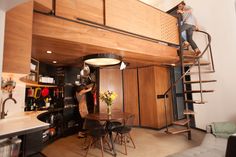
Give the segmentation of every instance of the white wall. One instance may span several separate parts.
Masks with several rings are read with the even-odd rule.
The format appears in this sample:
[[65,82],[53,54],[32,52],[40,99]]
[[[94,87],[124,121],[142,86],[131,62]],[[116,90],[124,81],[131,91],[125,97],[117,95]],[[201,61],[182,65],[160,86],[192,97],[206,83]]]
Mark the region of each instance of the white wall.
[[[2,61],[3,57],[4,43],[4,38],[5,22],[5,13],[4,11],[0,9],[0,86],[1,84],[2,69],[1,71],[2,67]],[[0,91],[0,96],[1,98],[1,94],[2,94]]]
[[[216,91],[211,94],[204,94],[205,99],[208,103],[201,105],[194,105],[195,112],[197,113],[195,117],[196,119],[196,126],[199,128],[205,129],[206,124],[216,121],[236,121],[236,103],[235,99],[236,95],[235,88],[236,90],[236,74],[234,70],[236,66],[236,25],[235,4],[234,0],[221,1],[209,0],[208,1],[202,0],[185,0],[186,3],[191,6],[194,10],[194,14],[198,20],[198,23],[201,29],[206,31],[210,33],[212,37],[212,47],[215,64],[216,72],[215,74],[207,75],[203,79],[216,79],[217,83],[210,84],[203,87],[206,89],[215,89]],[[200,35],[195,33],[195,39],[200,47],[202,49],[205,44],[206,40]],[[194,95],[194,99],[199,99],[199,95]],[[193,88],[197,88],[196,86]]]

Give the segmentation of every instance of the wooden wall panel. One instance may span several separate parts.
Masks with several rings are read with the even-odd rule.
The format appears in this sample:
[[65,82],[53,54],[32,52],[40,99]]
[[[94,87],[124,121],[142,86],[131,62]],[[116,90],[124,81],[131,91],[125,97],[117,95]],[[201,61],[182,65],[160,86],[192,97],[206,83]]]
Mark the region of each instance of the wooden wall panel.
[[140,116],[141,126],[146,127],[158,128],[157,127],[157,118],[156,101],[155,84],[154,67],[152,66],[153,67],[139,68],[138,71],[139,88],[140,108]]
[[104,23],[103,18],[104,14],[103,13],[103,0],[57,0],[56,3],[56,15],[64,17],[69,19],[76,20],[76,18],[79,18],[94,22],[102,24]]
[[141,35],[160,40],[175,44],[179,44],[179,36],[177,24],[177,20],[176,18],[143,3],[136,0],[106,0],[106,25]]
[[33,11],[33,2],[31,1],[17,6],[6,13],[5,39],[4,44],[3,65],[3,72],[19,73],[26,74],[30,72],[30,61],[31,55],[32,37],[32,33]]
[[139,113],[138,90],[137,69],[126,69],[123,71],[123,75],[124,93],[124,111],[130,113],[134,114],[135,116],[134,125],[138,126],[139,124]]
[[52,10],[52,0],[34,0],[34,9],[38,11],[46,13],[50,13]]
[[[113,111],[123,111],[123,96],[122,79],[122,72],[118,69],[100,69],[100,92],[103,92],[108,90],[116,92],[118,96],[116,100],[115,100],[113,105],[112,108]],[[100,112],[106,112],[106,108],[107,108],[105,103],[100,100],[100,104],[99,109],[100,107]]]
[[[156,66],[154,71],[155,73],[155,89],[156,95],[163,95],[166,90],[170,87],[170,73],[169,68],[162,67],[158,67]],[[156,99],[157,106],[156,111],[157,109],[157,118],[158,128],[161,128],[165,126],[166,124],[165,116],[164,99]],[[171,124],[172,122],[173,114],[172,110],[172,106],[171,93],[168,93],[169,96],[167,100],[167,114],[168,124]]]

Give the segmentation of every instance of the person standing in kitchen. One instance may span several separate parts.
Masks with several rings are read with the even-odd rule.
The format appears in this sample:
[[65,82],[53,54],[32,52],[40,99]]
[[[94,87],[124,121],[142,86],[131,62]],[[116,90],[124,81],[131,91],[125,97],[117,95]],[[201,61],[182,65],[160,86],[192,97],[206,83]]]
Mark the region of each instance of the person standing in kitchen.
[[[80,126],[84,127],[83,126],[84,122],[84,118],[87,116],[88,112],[89,114],[88,109],[86,97],[86,93],[90,92],[92,89],[92,87],[88,88],[84,85],[79,85],[81,86],[76,87],[76,98],[78,102],[78,107],[80,119]],[[80,137],[84,137],[83,132],[79,132],[78,135]]]
[[181,26],[181,33],[183,34],[184,30],[185,32],[186,30],[187,38],[185,41],[182,34],[183,47],[188,47],[190,45],[194,51],[196,56],[197,56],[201,53],[198,47],[193,39],[193,32],[194,30],[198,30],[197,23],[195,18],[192,13],[192,9],[191,7],[186,5],[184,1],[178,5],[178,8],[177,13],[182,15],[182,20],[183,24]]

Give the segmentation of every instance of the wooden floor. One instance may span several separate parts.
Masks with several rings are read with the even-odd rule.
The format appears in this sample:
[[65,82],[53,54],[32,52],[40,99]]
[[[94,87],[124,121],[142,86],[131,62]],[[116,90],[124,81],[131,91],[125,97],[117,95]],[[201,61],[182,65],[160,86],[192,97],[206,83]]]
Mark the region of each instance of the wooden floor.
[[[131,142],[128,148],[128,156],[122,154],[124,151],[124,147],[117,144],[115,145],[117,150],[117,156],[124,157],[155,157],[164,157],[170,154],[184,150],[199,145],[206,134],[200,131],[193,130],[192,135],[193,140],[188,141],[186,136],[182,134],[183,135],[168,135],[164,133],[164,130],[159,131],[139,128],[134,128],[131,134],[133,138],[136,145],[136,149],[131,148]],[[77,135],[73,135],[65,138],[60,139],[53,143],[47,146],[42,152],[44,154],[48,157],[81,157],[85,156],[85,150],[82,149],[83,140],[77,138]],[[96,148],[92,148],[89,153],[87,157],[100,157],[101,153],[100,149]],[[112,155],[106,152],[104,156],[109,157]]]

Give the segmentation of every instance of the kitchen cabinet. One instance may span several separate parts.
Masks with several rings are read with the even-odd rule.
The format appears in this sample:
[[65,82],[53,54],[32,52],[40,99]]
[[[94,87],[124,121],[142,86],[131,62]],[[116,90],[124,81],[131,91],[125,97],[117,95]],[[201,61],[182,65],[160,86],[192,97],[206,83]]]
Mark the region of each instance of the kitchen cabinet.
[[59,16],[73,20],[77,20],[77,18],[78,18],[90,21],[101,24],[103,24],[104,9],[103,8],[103,0],[62,0],[57,0],[56,3],[56,15]]
[[45,13],[51,13],[53,6],[52,8],[53,2],[52,1],[54,0],[34,0],[34,8],[37,12],[38,11]]
[[124,111],[130,113],[134,114],[135,115],[134,124],[135,126],[139,126],[139,110],[138,93],[138,76],[137,69],[125,69],[123,72],[123,80],[124,104]]
[[13,73],[28,74],[30,71],[31,48],[32,44],[32,33],[33,11],[33,1],[30,1],[19,5],[12,9],[7,12],[6,13],[5,39],[4,43],[3,64],[3,72]]
[[[138,71],[139,92],[140,108],[140,120],[141,126],[146,127],[157,128],[159,129],[164,127],[165,125],[165,116],[164,99],[157,99],[157,95],[163,95],[164,92],[169,88],[170,84],[170,80],[169,69],[164,67],[150,66],[152,67],[139,68]],[[171,124],[172,120],[172,111],[171,96],[169,93],[169,96],[167,100],[167,114],[168,124]]]

